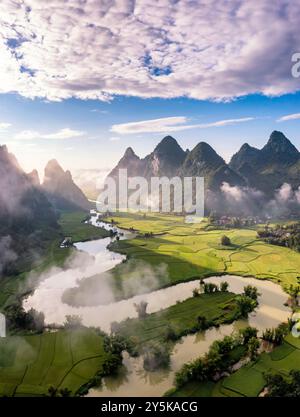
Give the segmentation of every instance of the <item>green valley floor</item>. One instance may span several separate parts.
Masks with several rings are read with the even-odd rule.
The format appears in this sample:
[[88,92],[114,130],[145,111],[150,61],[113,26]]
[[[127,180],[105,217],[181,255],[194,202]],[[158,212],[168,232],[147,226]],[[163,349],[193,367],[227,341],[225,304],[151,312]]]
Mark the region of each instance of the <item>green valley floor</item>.
[[[215,275],[230,274],[242,276],[251,276],[261,279],[269,279],[284,286],[298,283],[300,259],[300,253],[287,248],[268,244],[258,239],[256,229],[209,230],[207,221],[197,224],[185,224],[183,217],[155,214],[144,215],[125,213],[106,220],[113,220],[119,227],[127,229],[134,229],[139,232],[135,239],[117,241],[111,244],[111,249],[127,256],[127,262],[119,264],[113,269],[110,277],[98,275],[86,279],[72,292],[68,294],[68,302],[73,305],[81,305],[80,299],[84,300],[88,299],[90,293],[98,290],[104,279],[108,279],[108,283],[113,289],[117,299],[127,298],[138,293],[140,287],[146,287],[150,291],[186,281]],[[150,282],[146,278],[143,283],[143,273],[139,277],[138,285],[132,285],[136,279],[136,271],[140,270],[145,266],[155,269],[159,265],[165,266],[165,272],[158,275],[157,279]],[[231,246],[221,246],[221,238],[225,233],[231,240]]]

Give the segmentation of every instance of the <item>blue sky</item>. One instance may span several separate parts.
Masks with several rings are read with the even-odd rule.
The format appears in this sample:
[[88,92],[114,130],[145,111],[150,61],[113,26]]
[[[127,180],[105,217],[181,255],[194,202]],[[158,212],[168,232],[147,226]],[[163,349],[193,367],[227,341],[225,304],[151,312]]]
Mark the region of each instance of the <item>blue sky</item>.
[[[300,119],[277,122],[280,117],[300,112],[300,93],[271,98],[255,95],[237,99],[233,102],[221,103],[188,99],[146,99],[118,97],[108,103],[91,100],[68,99],[61,102],[46,102],[40,99],[31,100],[14,94],[0,95],[0,104],[1,122],[11,126],[0,130],[1,144],[5,143],[17,156],[21,164],[27,171],[35,167],[41,171],[49,159],[56,158],[66,168],[73,170],[80,168],[109,168],[115,164],[128,146],[132,146],[138,155],[143,156],[152,151],[156,144],[168,133],[175,137],[183,148],[191,149],[200,141],[206,141],[211,145],[227,160],[245,142],[257,147],[262,147],[266,142],[272,130],[282,130],[299,149],[300,139],[299,135]],[[197,128],[172,132],[150,132],[122,134],[111,132],[112,125],[182,116],[187,118],[185,125],[213,123],[223,120],[253,118],[253,120],[217,127]],[[77,137],[55,138],[40,138],[44,134],[55,133],[67,128],[83,134]],[[18,138],[19,133],[25,131],[39,132],[41,136]]]
[[[113,167],[128,146],[132,146],[138,155],[143,156],[152,151],[156,144],[168,133],[175,137],[183,148],[191,148],[201,140],[207,141],[227,160],[246,141],[257,147],[263,146],[273,129],[282,130],[299,149],[300,100],[300,65],[296,74],[292,72],[294,55],[300,63],[299,25],[300,17],[300,3],[291,0],[250,2],[235,0],[158,0],[85,0],[49,0],[41,6],[41,0],[1,0],[0,6],[0,142],[7,144],[10,150],[16,154],[22,166],[28,171],[35,167],[41,172],[49,159],[56,158],[66,169],[93,168],[101,169]],[[281,123],[276,120],[293,114]]]

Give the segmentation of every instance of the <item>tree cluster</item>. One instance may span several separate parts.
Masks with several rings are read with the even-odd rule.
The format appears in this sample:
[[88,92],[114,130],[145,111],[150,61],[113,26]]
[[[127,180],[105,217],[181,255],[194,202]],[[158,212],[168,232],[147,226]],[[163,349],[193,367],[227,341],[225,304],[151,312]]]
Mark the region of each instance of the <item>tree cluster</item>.
[[252,354],[257,351],[259,344],[257,337],[257,330],[248,326],[246,329],[242,329],[237,335],[225,336],[222,340],[218,340],[213,343],[208,351],[204,356],[186,364],[175,374],[175,385],[178,388],[191,381],[197,381],[201,382],[213,379],[216,374],[226,371],[243,356],[248,353]]

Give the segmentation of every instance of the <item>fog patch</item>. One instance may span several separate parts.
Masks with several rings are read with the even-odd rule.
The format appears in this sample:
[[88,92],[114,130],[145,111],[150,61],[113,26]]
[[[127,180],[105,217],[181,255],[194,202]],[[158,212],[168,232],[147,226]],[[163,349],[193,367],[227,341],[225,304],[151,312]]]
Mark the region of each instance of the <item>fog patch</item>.
[[269,201],[266,207],[266,210],[270,218],[271,217],[286,217],[293,215],[299,214],[300,204],[300,186],[295,191],[289,183],[285,183],[275,192],[274,197],[271,201]]
[[17,260],[18,256],[12,248],[12,240],[11,236],[7,235],[8,236],[0,237],[0,276],[5,269],[8,264]]
[[128,262],[122,264],[118,269],[118,275],[125,276],[125,280],[123,282],[122,288],[125,299],[135,294],[142,294],[150,292],[160,287],[163,287],[169,284],[169,279],[168,268],[166,264],[162,263],[154,266],[140,260],[134,261],[129,260]]
[[259,190],[249,187],[231,186],[229,183],[225,182],[221,185],[219,195],[210,196],[210,200],[213,205],[214,206],[210,207],[220,213],[220,207],[222,207],[222,211],[226,214],[247,216],[256,215],[260,213],[263,206],[265,204],[266,198],[263,192]]
[[[295,191],[289,183],[284,183],[280,188],[275,191],[273,198],[269,198],[261,191],[254,188],[248,187],[232,186],[224,181],[220,188],[221,193],[209,192],[207,196],[207,208],[211,210],[215,210],[220,214],[236,215],[243,216],[249,216],[254,215],[267,218],[282,217],[286,217],[299,214],[300,206],[300,186]],[[222,212],[220,213],[220,208],[222,208]]]

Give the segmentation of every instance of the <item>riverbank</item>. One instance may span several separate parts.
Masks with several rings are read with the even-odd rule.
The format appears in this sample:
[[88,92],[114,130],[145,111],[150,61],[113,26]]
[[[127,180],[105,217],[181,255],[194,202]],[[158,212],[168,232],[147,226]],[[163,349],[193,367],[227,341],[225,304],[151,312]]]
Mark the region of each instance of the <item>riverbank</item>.
[[[248,277],[254,277],[261,280],[268,280],[279,284],[284,288],[290,285],[298,285],[298,267],[300,263],[300,253],[295,252],[290,249],[267,244],[258,239],[255,230],[245,229],[234,229],[226,230],[226,234],[230,239],[231,245],[227,246],[221,245],[221,239],[225,232],[224,230],[206,231],[207,222],[196,224],[187,224],[182,217],[152,214],[145,216],[141,214],[120,214],[112,218],[113,224],[128,229],[133,228],[147,235],[136,237],[130,240],[113,241],[110,245],[109,250],[126,256],[126,262],[116,265],[110,272],[109,277],[98,273],[83,280],[67,294],[66,302],[74,306],[95,305],[95,301],[100,304],[105,302],[101,295],[95,300],[94,294],[100,294],[103,278],[113,291],[115,299],[120,300],[132,297],[144,291],[145,293],[153,291],[180,283],[213,276],[232,275]],[[156,270],[158,265],[164,269],[164,273],[156,273],[156,280],[149,280],[148,275],[141,273],[137,283],[135,279],[136,271],[143,271],[146,267],[150,270]],[[155,234],[164,233],[158,236],[149,234],[151,230]]]
[[73,243],[86,241],[104,238],[110,235],[108,231],[102,228],[95,228],[91,224],[87,222],[90,218],[89,213],[83,211],[69,212],[61,212],[58,221],[64,235],[70,237]]
[[142,318],[129,318],[113,326],[116,334],[127,339],[134,338],[135,347],[138,352],[142,352],[148,342],[155,342],[161,345],[176,341],[184,336],[202,331],[214,326],[218,327],[223,324],[228,324],[234,321],[242,318],[238,305],[239,295],[229,292],[218,291],[213,293],[207,294],[203,293],[180,302],[154,313],[147,314]]
[[[168,284],[166,288],[150,292],[145,291],[144,287],[139,287],[142,294],[116,302],[112,291],[107,291],[108,287],[104,286],[103,273],[111,272],[111,267],[121,265],[126,267],[125,256],[105,248],[111,241],[110,237],[99,240],[79,243],[75,246],[81,251],[86,252],[94,257],[94,264],[85,266],[81,264],[66,271],[61,271],[49,277],[40,284],[33,295],[28,298],[24,306],[28,309],[32,307],[44,311],[47,322],[61,322],[66,314],[78,314],[82,316],[84,324],[97,326],[101,326],[104,330],[109,330],[112,321],[121,321],[129,317],[136,317],[134,303],[138,303],[144,300],[148,303],[148,312],[152,313],[161,309],[170,307],[180,300],[191,298],[193,289],[199,285],[199,279],[195,282],[186,282],[175,285]],[[254,326],[261,330],[275,326],[288,317],[289,309],[283,306],[287,297],[278,286],[268,281],[256,280],[252,278],[243,278],[235,276],[224,276],[223,278],[217,277],[207,278],[207,282],[218,282],[225,280],[229,282],[229,291],[241,293],[244,286],[248,284],[256,286],[262,295],[259,300],[260,305],[255,314],[251,314],[248,321],[238,321],[230,325],[222,325],[217,329],[213,328],[193,335],[183,337],[181,341],[175,344],[171,353],[170,365],[168,369],[151,372],[143,371],[143,358],[131,358],[123,352],[123,366],[116,375],[104,378],[103,388],[97,389],[91,389],[88,395],[95,396],[107,396],[130,395],[134,392],[138,395],[160,396],[171,387],[173,383],[174,373],[185,363],[206,352],[213,341],[231,333],[235,329],[249,325]],[[62,303],[62,296],[67,288],[76,288],[81,280],[86,283],[94,270],[99,273],[99,267],[101,272],[102,293],[107,292],[106,296],[112,297],[105,305],[75,307]],[[156,258],[156,264],[150,265],[147,274],[142,274],[138,268],[135,283],[130,290],[136,290],[139,282],[143,279],[159,275],[159,282],[167,277],[166,269],[155,269],[159,264]],[[198,236],[203,240],[203,235],[208,236],[198,225],[193,225],[194,234],[190,236],[178,236],[178,231],[174,230],[176,239],[189,239],[192,245],[192,239]],[[158,238],[149,238],[137,239],[129,233],[130,241],[120,240],[115,243],[130,245],[137,240],[141,241],[146,245]],[[195,255],[203,253],[200,247],[197,251],[180,251],[179,253]],[[121,232],[120,239],[127,239],[127,231]],[[167,241],[168,249],[173,249],[172,243]],[[218,250],[228,253],[227,249],[220,249],[218,244]],[[164,239],[159,245],[165,244]],[[107,229],[112,227],[106,224]],[[156,280],[153,285],[158,285]],[[97,292],[93,291],[97,298]]]
[[215,383],[214,381],[198,382],[192,381],[177,389],[170,390],[167,395],[171,397],[258,397],[263,390],[266,384],[266,375],[271,373],[286,376],[292,370],[300,370],[300,339],[289,334],[281,345],[275,348],[269,353],[265,352],[259,355],[257,359],[248,363],[229,376]]
[[110,235],[109,231],[101,228],[96,228],[85,221],[89,216],[89,212],[80,211],[75,212],[62,212],[59,218],[58,222],[61,228],[59,232],[60,237],[55,237],[48,245],[44,256],[36,260],[32,268],[17,275],[3,277],[0,282],[0,310],[4,311],[9,305],[21,303],[23,297],[33,291],[39,280],[39,276],[44,272],[54,267],[63,268],[66,261],[75,249],[71,247],[60,248],[60,244],[65,236],[71,236],[73,242],[82,241],[87,241],[95,239],[101,239]]

